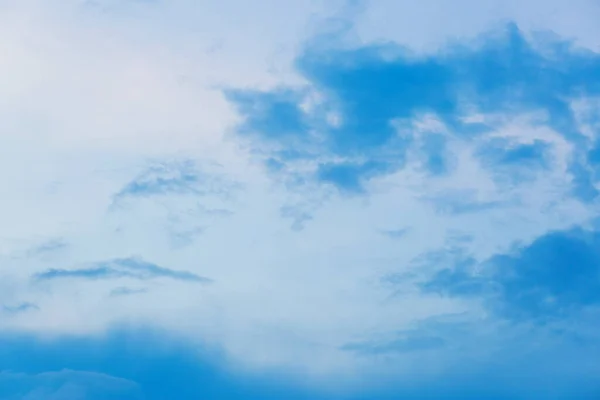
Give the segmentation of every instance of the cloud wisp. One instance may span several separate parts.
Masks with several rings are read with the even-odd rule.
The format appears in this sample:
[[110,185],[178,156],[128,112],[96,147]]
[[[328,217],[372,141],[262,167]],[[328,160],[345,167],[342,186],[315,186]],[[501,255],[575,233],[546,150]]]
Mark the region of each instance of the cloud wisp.
[[37,273],[32,277],[37,281],[46,281],[60,279],[80,279],[91,280],[108,279],[129,278],[141,280],[164,278],[197,283],[212,283],[212,280],[187,271],[175,270],[163,267],[157,265],[138,258],[124,258],[101,262],[87,268],[73,269],[51,269]]

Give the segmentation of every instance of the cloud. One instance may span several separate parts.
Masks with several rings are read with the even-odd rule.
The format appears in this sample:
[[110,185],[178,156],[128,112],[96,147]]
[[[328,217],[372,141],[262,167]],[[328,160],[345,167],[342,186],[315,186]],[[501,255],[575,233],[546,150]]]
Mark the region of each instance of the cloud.
[[114,289],[110,291],[110,296],[125,296],[139,294],[145,293],[148,291],[147,290],[143,288],[137,289],[125,287],[119,287]]
[[476,199],[477,193],[470,190],[449,190],[437,194],[432,198],[428,198],[424,197],[423,200],[432,203],[440,213],[461,214],[488,210],[501,208],[507,205],[505,202],[499,201],[481,201]]
[[200,178],[191,168],[190,163],[182,163],[181,165],[169,166],[160,166],[152,167],[143,173],[127,185],[117,196],[143,196],[170,193],[168,192],[185,193],[195,193],[198,191],[193,187],[197,187],[200,182]]
[[417,334],[393,340],[393,341],[382,343],[353,343],[347,344],[342,347],[344,350],[357,352],[359,353],[372,355],[377,354],[382,354],[396,352],[422,351],[427,350],[436,349],[444,346],[444,341],[441,337],[425,336],[421,334]]
[[[576,397],[598,389],[597,262],[594,248],[598,229],[600,64],[595,5],[584,0],[564,4],[489,0],[452,2],[333,1],[190,2],[68,2],[29,0],[0,2],[0,80],[0,181],[4,182],[0,205],[0,283],[0,333],[17,337],[0,355],[1,366],[33,377],[51,370],[95,371],[137,383],[149,398],[187,397],[332,398],[521,398]],[[107,345],[115,326],[144,332]],[[203,350],[219,353],[217,365],[204,368]],[[153,328],[167,333],[171,340],[145,341]],[[173,349],[176,359],[160,358]]]
[[410,230],[406,228],[403,229],[387,230],[382,231],[382,235],[383,234],[393,239],[398,239],[403,237],[408,234]]
[[140,172],[113,195],[110,209],[115,218],[120,221],[118,229],[122,229],[130,223],[137,224],[140,217],[145,218],[150,213],[155,214],[150,223],[160,223],[172,247],[183,247],[191,245],[208,229],[222,218],[231,216],[236,202],[243,191],[243,185],[228,174],[225,168],[217,163],[208,163],[204,165],[199,161],[178,157],[159,160],[146,161]]
[[30,249],[29,248],[28,255],[31,256],[35,256],[42,257],[59,251],[64,250],[69,246],[64,240],[58,239],[53,239],[44,242],[41,244]]
[[160,163],[152,164],[124,187],[115,197],[118,199],[125,197],[138,197],[174,194],[183,194],[200,196],[210,194],[226,197],[230,195],[236,188],[235,183],[227,182],[224,178],[202,173],[192,160],[176,160]]
[[0,395],[4,399],[25,399],[29,400],[54,399],[79,399],[84,400],[110,398],[115,399],[141,399],[139,389],[134,382],[98,373],[64,370],[56,372],[45,372],[37,374],[29,374],[5,372],[0,372]]
[[94,266],[87,268],[69,270],[63,269],[52,269],[41,272],[34,275],[34,279],[38,281],[42,281],[71,278],[76,279],[87,279],[91,280],[104,279],[132,278],[142,280],[158,278],[168,278],[185,281],[201,283],[208,283],[213,282],[209,279],[187,271],[174,270],[166,268],[150,263],[138,258],[122,258],[98,263]]
[[22,303],[15,305],[12,306],[8,305],[3,305],[1,310],[5,313],[10,314],[16,314],[24,312],[31,311],[39,310],[38,306],[32,303],[24,302],[26,303]]

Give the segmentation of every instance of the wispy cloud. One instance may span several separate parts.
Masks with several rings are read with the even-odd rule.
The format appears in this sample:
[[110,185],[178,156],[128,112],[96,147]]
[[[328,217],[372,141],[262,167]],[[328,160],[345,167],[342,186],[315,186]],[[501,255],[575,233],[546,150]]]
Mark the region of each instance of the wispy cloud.
[[403,229],[383,230],[381,232],[382,234],[390,238],[394,239],[398,239],[402,238],[408,234],[409,234],[410,230],[409,228],[401,228]]
[[110,291],[110,296],[112,297],[125,296],[147,293],[147,289],[143,288],[142,288],[117,287],[119,288],[115,288]]
[[350,343],[343,346],[342,349],[346,351],[350,351],[365,355],[375,355],[398,352],[398,353],[439,349],[444,346],[445,342],[443,338],[434,336],[429,336],[417,333],[413,335],[408,335],[405,337],[398,338],[388,342],[379,343],[377,342],[366,342]]
[[43,243],[30,250],[30,253],[38,255],[39,254],[44,254],[65,249],[68,245],[68,243],[61,239],[54,239]]
[[143,280],[163,278],[200,283],[211,283],[211,279],[186,271],[174,270],[156,265],[138,258],[126,258],[122,259],[116,259],[98,263],[88,268],[72,269],[52,269],[41,272],[34,275],[34,280],[41,281],[72,278],[72,279],[79,279],[96,280],[107,279],[130,278]]
[[202,172],[194,162],[190,160],[184,160],[182,161],[176,161],[151,164],[148,168],[123,187],[120,192],[116,194],[116,198],[129,197],[141,197],[172,194],[181,194],[196,195],[211,194],[228,195],[228,192],[237,189],[239,186],[227,181],[221,177]]
[[510,205],[508,202],[495,200],[479,200],[475,198],[477,194],[472,191],[464,190],[460,191],[450,190],[429,197],[423,196],[423,201],[431,203],[438,212],[457,215],[458,214],[473,213],[506,207]]
[[16,305],[3,305],[1,309],[4,312],[10,314],[17,314],[29,311],[32,311],[39,310],[39,308],[36,304],[28,302],[24,302]]

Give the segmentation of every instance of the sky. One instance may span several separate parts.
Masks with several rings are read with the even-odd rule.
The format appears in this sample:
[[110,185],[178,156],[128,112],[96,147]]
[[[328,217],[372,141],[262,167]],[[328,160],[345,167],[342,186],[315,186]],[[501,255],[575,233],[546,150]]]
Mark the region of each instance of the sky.
[[594,0],[326,0],[220,0],[0,0],[0,400],[207,399],[224,400],[599,399],[600,395],[600,26],[600,3]]

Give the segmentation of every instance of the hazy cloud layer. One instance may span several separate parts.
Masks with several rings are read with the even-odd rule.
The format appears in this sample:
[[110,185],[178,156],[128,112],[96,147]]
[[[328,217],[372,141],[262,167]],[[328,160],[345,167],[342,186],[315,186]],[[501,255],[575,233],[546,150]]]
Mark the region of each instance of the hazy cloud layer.
[[[594,1],[426,1],[422,2],[309,0],[244,2],[58,1],[29,0],[0,3],[0,232],[0,371],[0,394],[8,398],[201,398],[419,398],[447,394],[459,398],[591,398],[598,393],[600,295],[599,212],[600,158],[600,9]],[[58,363],[46,360],[68,347],[74,349]],[[10,347],[29,349],[21,360]],[[163,376],[163,390],[152,384]],[[140,346],[123,352],[133,340]]]

